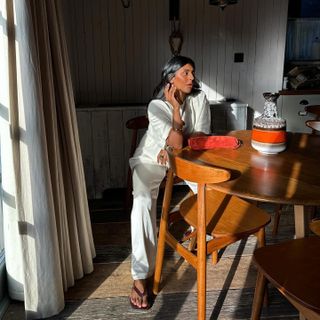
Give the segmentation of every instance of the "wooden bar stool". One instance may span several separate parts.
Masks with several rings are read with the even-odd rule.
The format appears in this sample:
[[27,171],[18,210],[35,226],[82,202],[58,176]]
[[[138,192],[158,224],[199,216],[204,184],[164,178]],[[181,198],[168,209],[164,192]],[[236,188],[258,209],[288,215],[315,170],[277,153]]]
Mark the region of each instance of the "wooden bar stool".
[[254,320],[260,319],[260,315],[262,308],[262,304],[267,280],[278,289],[299,312],[309,320],[320,320],[320,253],[320,237],[313,236],[309,238],[305,238],[288,241],[279,244],[267,246],[255,250],[253,257],[255,264],[258,269],[258,274],[256,287],[254,296],[251,319]]
[[[255,234],[258,238],[258,247],[264,246],[265,242],[265,235],[264,228],[270,221],[270,215],[266,212],[250,203],[237,197],[222,193],[214,190],[208,184],[223,182],[230,179],[230,173],[228,170],[207,165],[202,163],[190,161],[183,158],[183,150],[174,154],[169,151],[170,164],[171,168],[168,172],[163,202],[158,241],[158,245],[153,290],[154,294],[158,294],[164,255],[165,244],[169,245],[176,251],[196,269],[197,273],[198,308],[198,319],[205,319],[206,313],[206,256],[212,253],[250,235]],[[198,184],[198,194],[187,198],[180,205],[180,213],[181,217],[187,224],[195,229],[196,235],[196,251],[191,251],[170,233],[169,223],[171,221],[169,212],[173,183],[173,178],[174,174],[184,180],[195,182]],[[206,234],[211,235],[211,240],[207,239]],[[170,228],[173,228],[173,224],[171,223]]]
[[[129,119],[126,123],[126,127],[132,131],[132,136],[130,149],[129,158],[132,157],[135,151],[138,144],[139,138],[139,134],[143,133],[148,128],[149,122],[148,117],[144,115],[136,117]],[[130,212],[132,205],[132,173],[129,165],[127,176],[127,183],[124,204],[124,209],[126,213]],[[174,184],[180,184],[184,181],[175,176],[174,180]],[[161,182],[160,188],[165,188],[165,179]]]
[[[148,126],[149,122],[147,116],[143,115],[144,116],[139,116],[128,120],[126,123],[126,128],[132,130],[132,134],[129,158],[132,157],[134,153],[137,146],[138,142],[139,131],[146,130]],[[127,213],[131,210],[132,202],[132,175],[131,170],[129,165],[128,169],[127,178],[127,184],[125,198],[124,208],[126,213]]]

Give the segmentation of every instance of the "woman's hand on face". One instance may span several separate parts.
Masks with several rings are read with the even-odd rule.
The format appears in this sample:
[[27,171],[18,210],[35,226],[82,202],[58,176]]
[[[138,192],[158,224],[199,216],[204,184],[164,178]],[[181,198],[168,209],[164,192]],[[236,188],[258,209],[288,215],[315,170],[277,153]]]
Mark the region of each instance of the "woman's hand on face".
[[176,97],[177,96],[179,92],[177,88],[172,83],[168,83],[165,87],[164,89],[164,93],[166,101],[168,101],[173,107],[175,109],[180,107],[180,104]]
[[168,161],[168,156],[167,151],[162,149],[157,156],[157,161],[159,164],[166,165],[166,164]]

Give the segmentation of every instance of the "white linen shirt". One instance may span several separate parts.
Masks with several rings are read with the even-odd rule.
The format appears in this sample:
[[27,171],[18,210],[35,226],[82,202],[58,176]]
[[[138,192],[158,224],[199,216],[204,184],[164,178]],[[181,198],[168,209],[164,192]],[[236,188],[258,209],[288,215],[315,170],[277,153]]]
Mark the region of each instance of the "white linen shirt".
[[[141,163],[158,164],[157,157],[161,149],[164,149],[166,144],[166,140],[172,127],[173,109],[170,103],[164,101],[159,99],[153,99],[148,106],[148,113],[149,125],[147,130],[135,151],[134,155],[128,160],[132,170],[136,165]],[[183,130],[183,136],[189,136],[193,133],[198,132],[210,133],[211,116],[209,103],[204,92],[200,91],[194,95],[189,95],[180,109],[182,119],[185,123]]]

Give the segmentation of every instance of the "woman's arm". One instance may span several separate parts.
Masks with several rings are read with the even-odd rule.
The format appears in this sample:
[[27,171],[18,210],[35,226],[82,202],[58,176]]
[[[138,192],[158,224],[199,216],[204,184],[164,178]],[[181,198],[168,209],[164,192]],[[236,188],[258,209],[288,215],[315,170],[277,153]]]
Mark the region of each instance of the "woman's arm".
[[183,145],[183,133],[182,135],[184,123],[181,117],[180,111],[181,103],[179,100],[178,95],[178,91],[176,87],[172,84],[168,84],[165,88],[164,91],[165,97],[167,102],[169,102],[173,109],[172,128],[169,133],[166,142],[167,140],[167,145],[169,145],[175,149],[181,149]]
[[[166,145],[172,148],[177,149],[182,149],[184,140],[183,134],[183,130],[184,122],[181,117],[180,109],[182,103],[179,98],[179,93],[177,89],[174,85],[170,83],[165,87],[164,92],[165,97],[167,102],[172,108],[172,121],[171,128],[168,134],[166,141]],[[165,149],[161,149],[157,157],[157,162],[165,166],[169,160],[167,152]]]

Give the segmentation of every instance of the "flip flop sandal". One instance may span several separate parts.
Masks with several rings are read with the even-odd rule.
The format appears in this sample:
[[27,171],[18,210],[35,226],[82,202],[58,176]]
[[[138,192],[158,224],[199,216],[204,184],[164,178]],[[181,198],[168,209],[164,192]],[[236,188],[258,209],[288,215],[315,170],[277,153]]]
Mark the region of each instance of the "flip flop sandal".
[[[146,296],[148,298],[148,294],[146,289],[144,292],[141,292],[134,284],[132,288],[135,291],[141,299]],[[131,297],[129,297],[129,299],[131,306],[133,309],[144,310],[148,310],[150,307],[149,301],[148,301],[148,305],[144,307],[139,307],[136,305],[131,301]],[[150,299],[146,299],[148,300]]]

